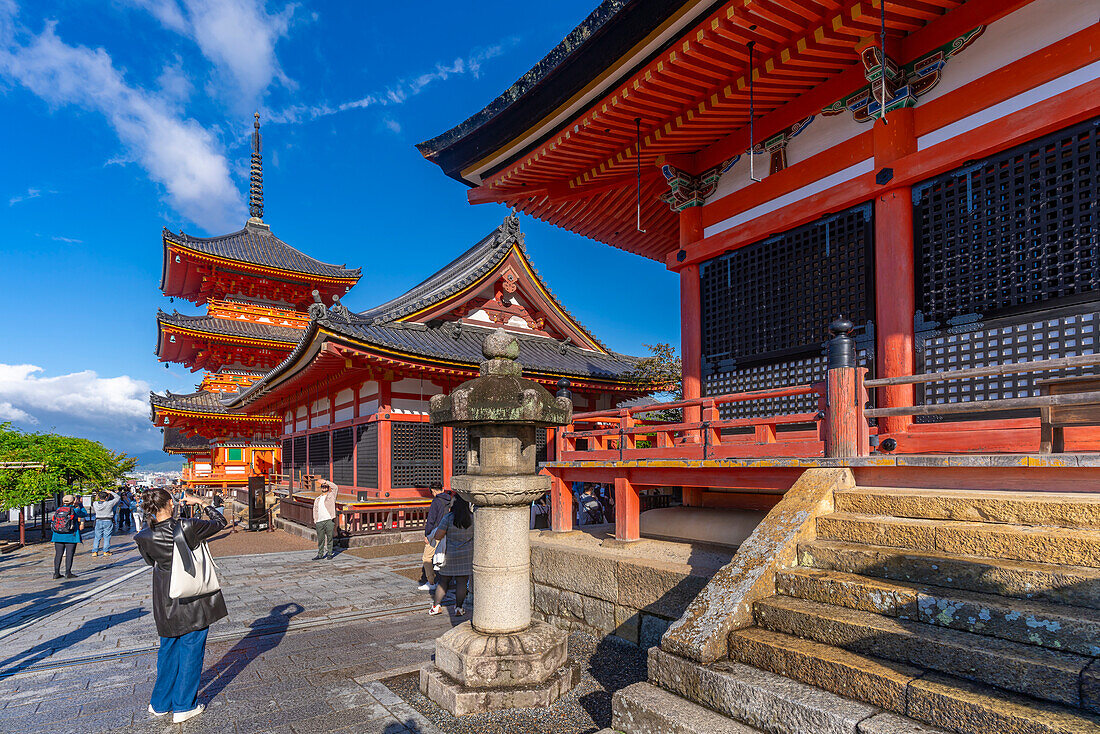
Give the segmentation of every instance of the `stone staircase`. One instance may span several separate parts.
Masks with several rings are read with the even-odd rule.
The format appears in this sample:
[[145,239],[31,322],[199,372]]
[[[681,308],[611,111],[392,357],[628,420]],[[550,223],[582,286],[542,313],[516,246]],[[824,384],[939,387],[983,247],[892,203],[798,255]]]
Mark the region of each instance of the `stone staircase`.
[[833,513],[817,517],[816,539],[798,545],[798,566],[776,573],[776,595],[754,603],[754,626],[734,630],[728,638],[728,658],[705,666],[653,647],[650,653],[650,681],[626,688],[615,697],[613,730],[634,734],[764,731],[773,734],[921,734],[940,731],[961,734],[1100,734],[1100,495],[856,488],[835,492]]

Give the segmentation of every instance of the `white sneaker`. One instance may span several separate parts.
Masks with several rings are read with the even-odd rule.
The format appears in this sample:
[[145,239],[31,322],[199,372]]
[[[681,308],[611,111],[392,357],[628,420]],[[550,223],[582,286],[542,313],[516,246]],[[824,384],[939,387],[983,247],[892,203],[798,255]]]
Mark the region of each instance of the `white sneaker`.
[[427,591],[433,588],[432,586],[425,582],[426,583],[423,583],[418,586],[418,590],[425,591]]
[[204,704],[199,704],[193,709],[188,711],[173,713],[173,723],[182,723],[201,714],[205,708]]
[[149,713],[156,717],[162,717],[168,714],[168,711],[162,712],[158,712],[153,708],[152,704],[149,704],[148,709]]

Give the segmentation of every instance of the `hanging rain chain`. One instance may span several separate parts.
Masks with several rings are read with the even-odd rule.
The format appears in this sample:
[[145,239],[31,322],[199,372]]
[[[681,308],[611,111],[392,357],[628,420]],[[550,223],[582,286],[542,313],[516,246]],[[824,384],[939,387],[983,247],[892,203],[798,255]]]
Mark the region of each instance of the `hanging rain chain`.
[[754,147],[755,143],[754,128],[755,109],[754,106],[754,51],[755,41],[749,41],[747,45],[749,56],[749,101],[750,105],[749,138],[750,136],[748,151],[750,170],[750,179],[755,182],[760,182],[762,179],[755,177],[755,156]]
[[885,40],[886,36],[886,0],[880,0],[880,42],[881,64],[880,72],[881,78],[881,113],[880,118],[885,126],[888,124],[886,118],[887,96],[886,76],[887,70],[887,61]]
[[647,233],[641,226],[641,155],[640,118],[635,118],[636,128],[636,230],[641,233]]

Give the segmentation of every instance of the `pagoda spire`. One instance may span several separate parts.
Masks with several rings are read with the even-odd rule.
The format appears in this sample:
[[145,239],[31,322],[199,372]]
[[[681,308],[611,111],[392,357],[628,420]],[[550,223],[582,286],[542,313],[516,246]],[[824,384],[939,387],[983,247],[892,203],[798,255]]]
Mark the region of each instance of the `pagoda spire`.
[[249,205],[250,221],[262,222],[263,212],[263,181],[261,148],[262,142],[260,131],[259,113],[254,113],[254,131],[252,137],[252,147],[249,198]]

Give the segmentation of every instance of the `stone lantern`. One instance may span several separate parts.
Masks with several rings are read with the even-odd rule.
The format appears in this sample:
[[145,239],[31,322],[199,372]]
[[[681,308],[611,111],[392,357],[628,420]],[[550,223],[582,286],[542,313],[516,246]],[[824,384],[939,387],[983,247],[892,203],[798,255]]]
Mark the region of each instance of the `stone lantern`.
[[426,696],[455,716],[499,709],[550,705],[577,684],[579,669],[567,662],[568,634],[541,621],[531,621],[529,505],[550,489],[550,477],[537,475],[535,430],[570,423],[573,408],[569,398],[554,397],[538,383],[521,378],[522,366],[518,361],[519,345],[515,337],[498,328],[485,339],[480,377],[463,383],[448,396],[438,395],[431,398],[430,416],[433,424],[467,427],[469,444],[466,475],[452,478],[451,488],[475,507],[473,566],[473,587],[476,593],[472,620],[452,628],[436,641],[435,662],[422,667],[419,687]]

